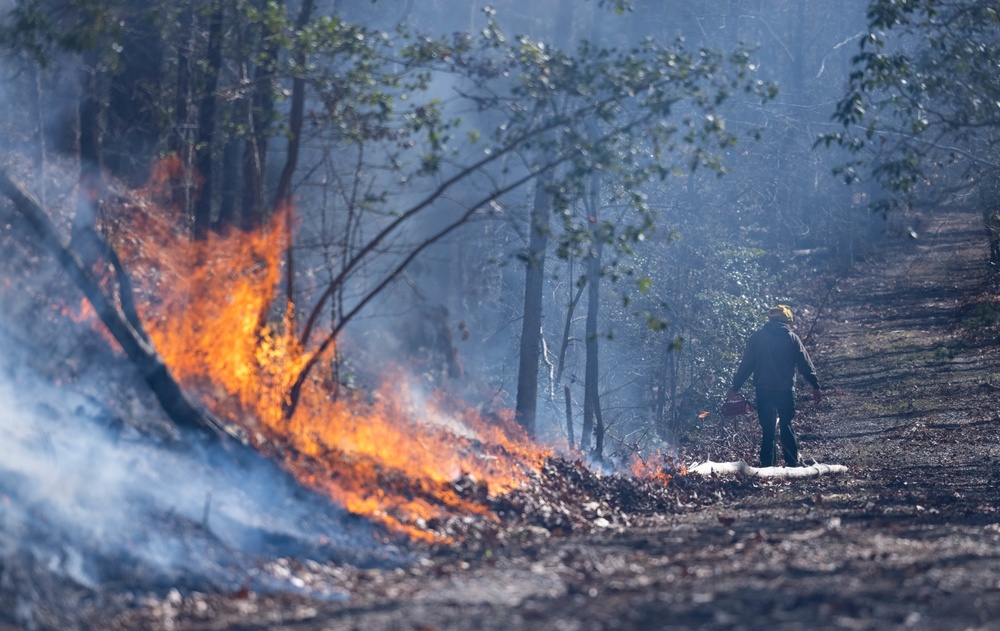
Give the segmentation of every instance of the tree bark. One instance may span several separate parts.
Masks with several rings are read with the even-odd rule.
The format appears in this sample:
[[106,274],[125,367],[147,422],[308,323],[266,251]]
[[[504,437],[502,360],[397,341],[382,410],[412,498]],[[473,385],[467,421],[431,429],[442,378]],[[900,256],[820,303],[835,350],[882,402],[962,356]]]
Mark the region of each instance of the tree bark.
[[198,120],[197,159],[196,164],[198,176],[203,180],[195,206],[194,225],[194,234],[196,239],[201,240],[207,237],[212,222],[213,184],[213,170],[215,139],[215,124],[216,94],[222,63],[222,36],[224,12],[224,4],[220,0],[216,0],[209,19],[209,36],[206,57],[206,71],[204,77],[203,94],[200,101]]
[[[535,195],[530,221],[530,233],[526,264],[525,288],[523,314],[519,353],[518,378],[515,411],[515,418],[531,438],[537,435],[538,368],[542,336],[541,324],[543,308],[544,266],[550,229],[551,200],[548,188],[552,175],[546,174],[537,178]],[[566,49],[571,39],[572,29],[572,8],[575,4],[570,0],[560,0],[557,10],[558,19],[554,38],[558,47]],[[545,164],[551,163],[549,156],[545,156]]]
[[571,338],[572,323],[574,314],[585,287],[585,283],[580,283],[571,297],[567,305],[567,312],[562,335],[558,357],[556,375],[555,379],[557,383],[562,382],[562,378],[565,368],[565,360]]
[[538,381],[538,367],[541,342],[541,327],[543,303],[544,266],[550,228],[551,200],[547,189],[549,177],[540,177],[537,183],[531,217],[531,228],[526,263],[524,305],[519,356],[518,380],[515,411],[515,418],[530,436],[536,436],[536,424]]
[[599,384],[599,347],[598,318],[600,306],[600,293],[601,259],[603,247],[599,218],[600,208],[600,176],[595,172],[591,177],[591,187],[588,206],[590,216],[587,218],[593,222],[591,247],[586,258],[586,267],[588,291],[588,301],[585,331],[585,384],[583,428],[581,432],[581,450],[586,451],[590,445],[590,434],[594,435],[594,454],[597,459],[603,458],[604,438],[604,425],[600,407]]
[[76,211],[73,221],[74,237],[80,230],[93,229],[96,219],[96,208],[102,193],[103,155],[101,149],[102,112],[101,81],[97,55],[93,52],[84,53],[83,66],[80,71],[81,87],[81,97],[78,120],[79,128],[77,146],[80,168],[77,197]]
[[572,451],[575,447],[574,431],[572,413],[572,409],[571,390],[569,385],[564,385],[564,392],[567,432],[569,450]]
[[600,260],[599,245],[598,251],[588,258],[588,305],[586,321],[585,348],[584,420],[581,435],[581,450],[586,450],[590,447],[589,438],[592,433],[594,437],[594,454],[598,459],[602,458],[604,445],[604,428],[600,405],[599,384],[599,344],[598,321],[600,289]]
[[252,102],[246,117],[248,125],[248,136],[245,141],[243,156],[243,184],[241,216],[242,227],[247,230],[257,228],[262,222],[266,198],[264,179],[264,172],[266,168],[271,126],[274,118],[274,101],[272,81],[270,77],[272,70],[265,70],[263,63],[272,64],[276,53],[272,54],[268,51],[262,65],[257,66],[254,73]]
[[[279,33],[272,30],[270,21],[265,21],[261,28],[262,50],[259,61],[254,68],[252,88],[252,99],[247,117],[248,131],[244,149],[243,178],[242,222],[245,229],[253,229],[260,225],[265,212],[266,189],[264,178],[267,162],[270,139],[275,117],[275,87],[274,82],[275,66],[278,56]],[[284,0],[277,3],[279,9],[284,10]],[[263,2],[259,9],[264,9]]]
[[188,164],[186,157],[190,147],[189,136],[187,129],[189,114],[189,107],[191,87],[190,53],[191,45],[191,36],[194,20],[192,7],[188,6],[180,13],[180,39],[177,46],[176,62],[177,66],[174,129],[174,133],[171,139],[171,148],[179,156],[185,156],[184,164]]
[[220,232],[236,223],[240,182],[240,143],[235,139],[230,139],[226,142],[223,152],[223,161],[221,183],[219,211],[215,226],[215,231]]
[[[305,47],[300,42],[296,44],[294,56],[297,68],[293,84],[289,117],[288,143],[285,164],[277,187],[274,204],[274,211],[284,210],[287,214],[286,235],[287,240],[286,259],[286,298],[289,305],[294,304],[294,277],[293,222],[291,210],[292,200],[292,182],[298,164],[304,115],[305,92],[306,84],[303,75],[306,59]],[[303,0],[296,23],[296,31],[301,32],[307,25],[313,11],[313,0]]]
[[169,146],[182,166],[184,175],[180,181],[171,183],[170,203],[183,211],[186,215],[192,212],[193,179],[192,174],[194,144],[191,127],[191,56],[193,41],[194,10],[189,4],[179,15],[179,36],[176,53],[176,84],[175,89],[173,131]]

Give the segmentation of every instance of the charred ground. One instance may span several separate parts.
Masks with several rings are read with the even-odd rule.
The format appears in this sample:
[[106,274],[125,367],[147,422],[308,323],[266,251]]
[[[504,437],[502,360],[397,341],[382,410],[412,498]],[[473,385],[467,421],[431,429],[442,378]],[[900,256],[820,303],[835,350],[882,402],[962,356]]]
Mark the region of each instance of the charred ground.
[[[795,480],[675,477],[668,487],[618,476],[598,476],[574,462],[554,459],[528,487],[491,501],[500,523],[464,520],[434,525],[460,543],[417,550],[406,562],[377,567],[276,558],[268,566],[271,573],[338,596],[331,599],[249,589],[206,593],[190,590],[91,590],[43,581],[45,569],[7,558],[4,596],[0,601],[9,628],[18,628],[14,610],[30,602],[29,585],[40,609],[33,618],[40,626],[66,624],[105,629],[442,629],[849,628],[988,628],[1000,613],[1000,516],[997,511],[998,448],[996,434],[999,351],[995,345],[1000,295],[985,263],[985,239],[978,214],[953,210],[924,215],[924,229],[916,240],[891,241],[851,273],[839,279],[811,337],[811,351],[828,390],[822,405],[803,404],[797,424],[805,458],[848,465],[847,475]],[[717,427],[718,440],[689,446],[689,458],[753,458],[753,420]],[[75,594],[74,615],[44,609],[68,593]],[[17,579],[27,566],[36,574]],[[462,492],[480,493],[471,483]]]

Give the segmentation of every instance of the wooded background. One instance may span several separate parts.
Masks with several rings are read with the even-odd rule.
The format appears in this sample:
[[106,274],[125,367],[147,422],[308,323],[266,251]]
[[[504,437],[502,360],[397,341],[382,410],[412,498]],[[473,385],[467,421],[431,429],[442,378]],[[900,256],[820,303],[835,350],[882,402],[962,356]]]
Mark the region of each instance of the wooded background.
[[[232,230],[261,230],[290,207],[280,299],[261,315],[260,327],[279,322],[313,352],[287,393],[284,413],[293,415],[302,382],[321,373],[333,388],[375,388],[388,361],[403,365],[429,388],[453,391],[485,409],[514,408],[521,424],[540,439],[609,456],[645,451],[699,429],[701,413],[717,409],[745,340],[772,302],[791,303],[806,338],[823,304],[803,305],[794,287],[811,282],[814,297],[887,238],[921,238],[910,210],[973,205],[984,212],[984,229],[999,230],[996,132],[1000,123],[998,12],[988,2],[760,0],[597,2],[500,0],[488,8],[457,0],[346,2],[314,0],[225,0],[156,2],[5,0],[0,37],[6,56],[0,94],[4,166],[29,164],[30,183],[43,201],[69,169],[76,174],[75,236],[106,227],[116,187],[146,185],[155,166],[172,176],[163,202],[180,210],[180,227],[195,241]],[[996,239],[983,264],[1000,262]]]

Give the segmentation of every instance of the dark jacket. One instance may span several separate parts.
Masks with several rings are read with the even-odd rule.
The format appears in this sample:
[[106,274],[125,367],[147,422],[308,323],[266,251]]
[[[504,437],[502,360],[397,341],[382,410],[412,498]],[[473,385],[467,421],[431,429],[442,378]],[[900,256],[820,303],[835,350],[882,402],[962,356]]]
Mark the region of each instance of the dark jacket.
[[794,375],[796,368],[816,390],[820,387],[814,366],[806,350],[799,337],[791,331],[786,323],[776,320],[771,320],[749,338],[742,360],[733,378],[732,390],[737,392],[751,375],[753,375],[755,388],[759,390],[794,390]]

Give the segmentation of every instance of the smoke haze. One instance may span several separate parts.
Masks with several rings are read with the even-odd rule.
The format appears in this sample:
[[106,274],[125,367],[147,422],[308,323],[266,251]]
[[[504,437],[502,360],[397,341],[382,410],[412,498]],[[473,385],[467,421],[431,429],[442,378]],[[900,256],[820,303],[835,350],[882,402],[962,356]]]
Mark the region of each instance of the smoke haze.
[[[270,462],[260,460],[237,462],[223,448],[200,446],[196,437],[183,437],[172,445],[132,426],[156,419],[159,410],[134,407],[130,424],[122,422],[93,395],[105,389],[118,390],[108,379],[123,371],[111,354],[88,360],[94,373],[68,385],[52,385],[52,375],[39,373],[31,354],[52,352],[51,348],[14,343],[6,336],[0,340],[0,429],[5,453],[0,465],[0,558],[14,558],[25,553],[33,562],[87,589],[112,584],[138,589],[166,586],[234,590],[246,584],[259,591],[281,586],[281,581],[260,571],[259,560],[287,556],[326,560],[335,559],[363,564],[397,562],[392,550],[376,545],[369,526],[302,488]],[[136,403],[144,399],[139,393],[132,393]]]

